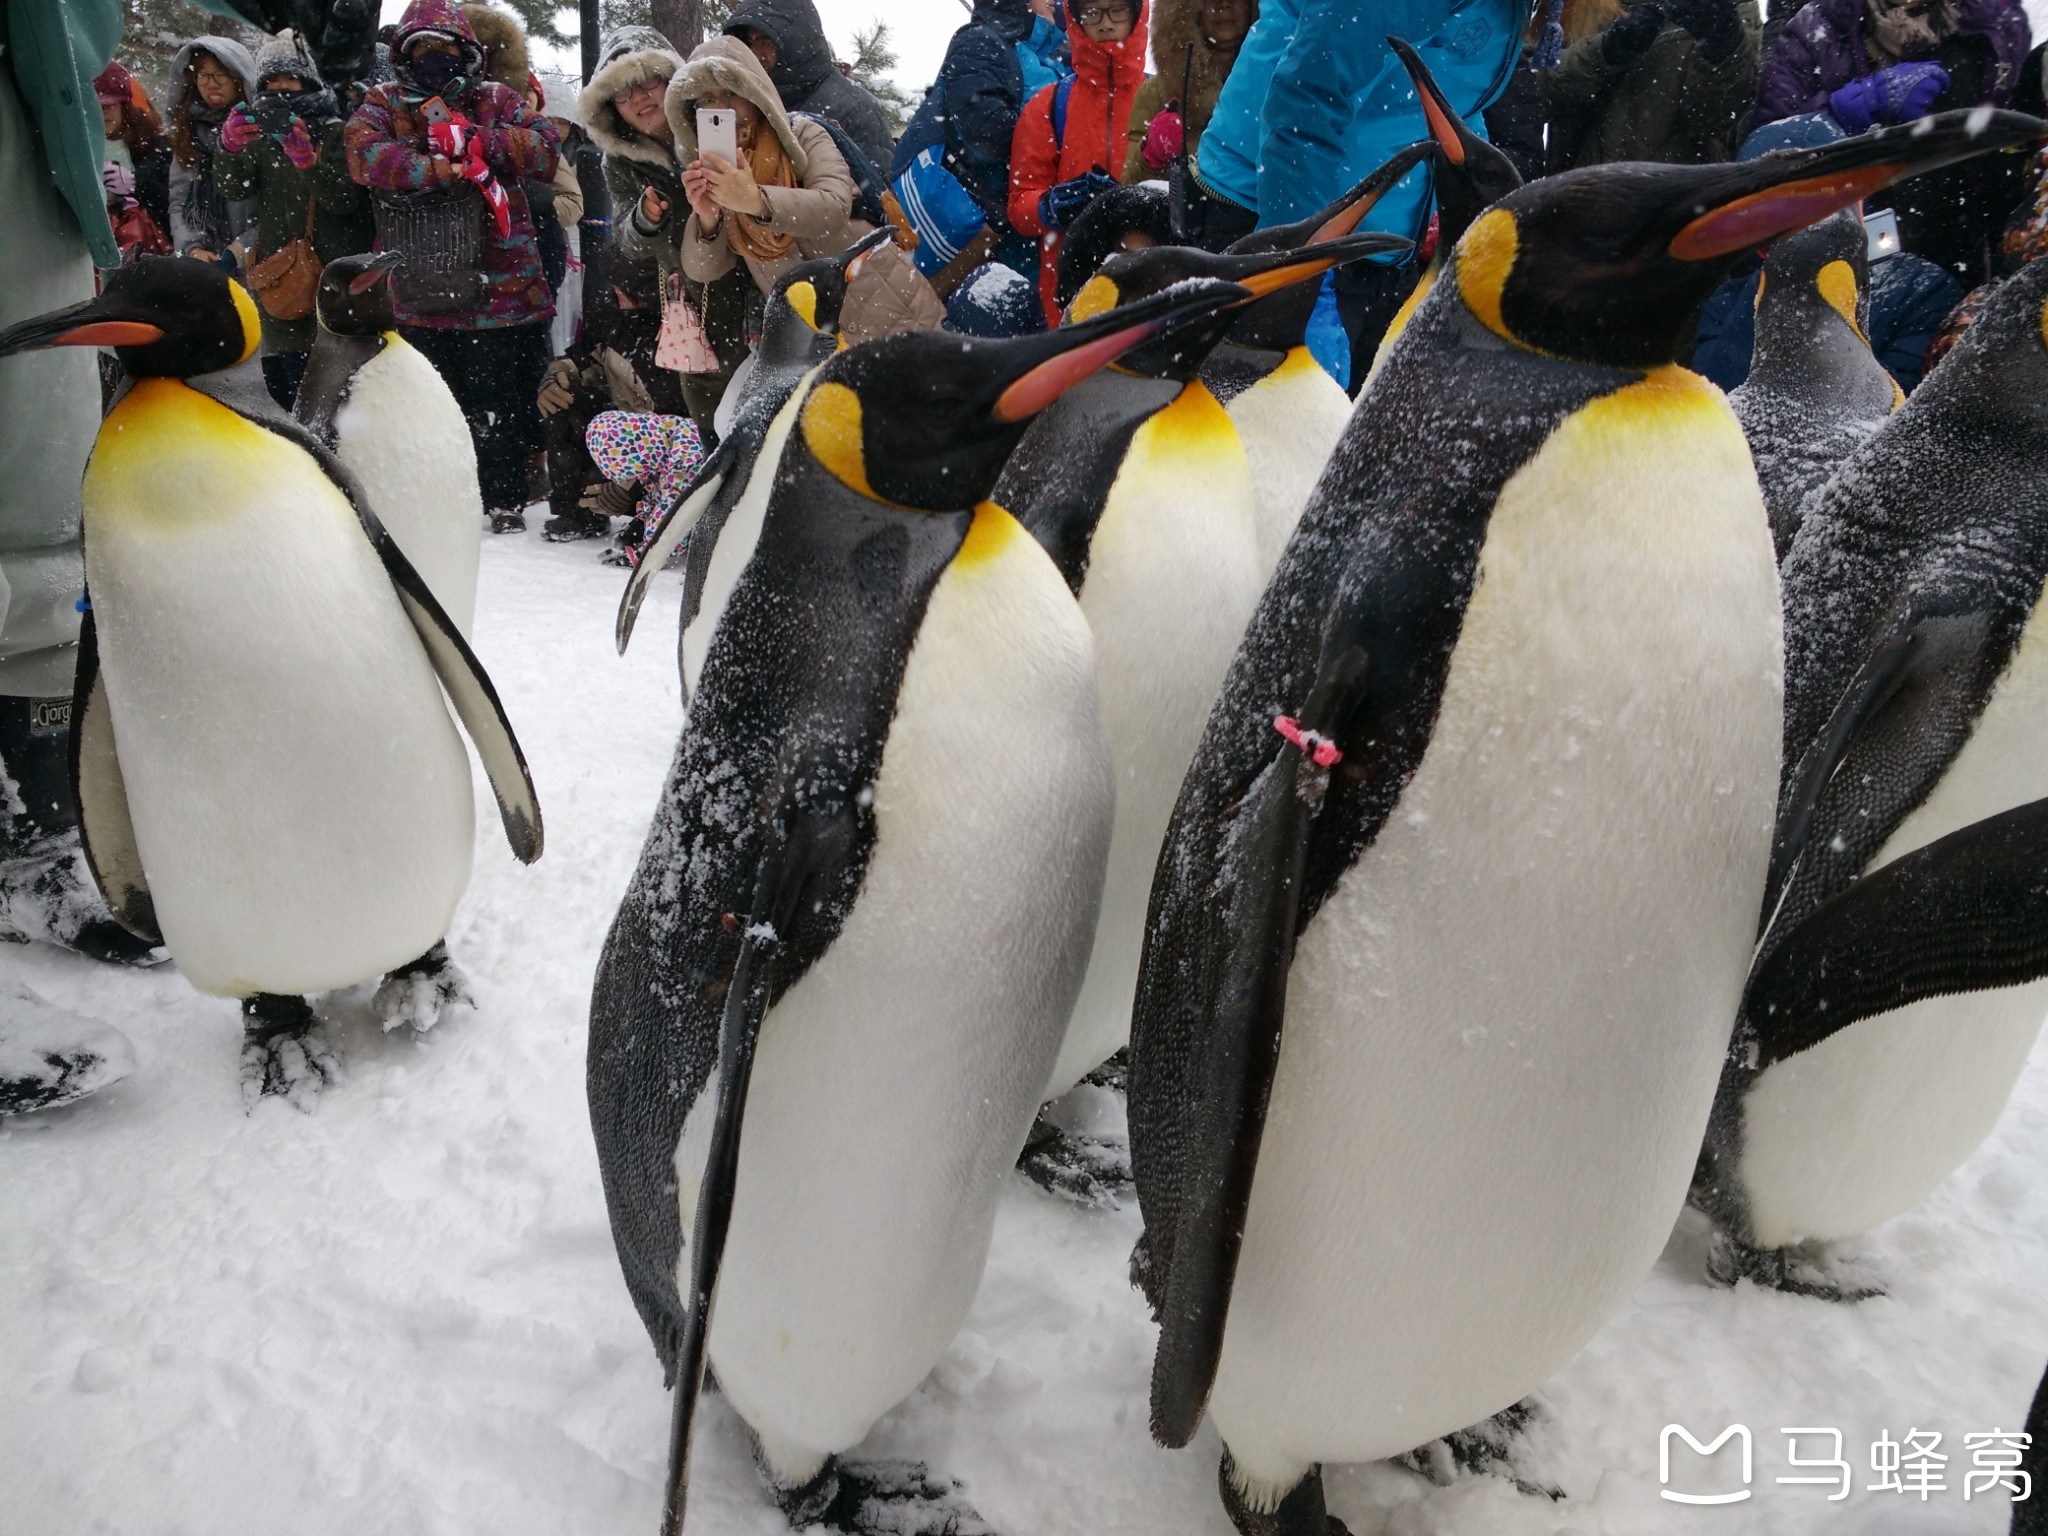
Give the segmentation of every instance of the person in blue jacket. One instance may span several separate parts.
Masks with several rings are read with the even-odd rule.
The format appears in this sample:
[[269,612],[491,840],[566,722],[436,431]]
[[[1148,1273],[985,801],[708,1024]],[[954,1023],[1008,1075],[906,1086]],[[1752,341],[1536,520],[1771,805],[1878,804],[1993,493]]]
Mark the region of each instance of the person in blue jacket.
[[921,238],[916,264],[931,277],[987,230],[998,259],[1036,276],[1036,246],[1012,233],[1006,218],[1011,140],[1022,105],[1041,89],[1072,73],[1063,31],[1051,22],[1052,0],[976,0],[970,20],[954,34],[936,80],[898,141],[888,175],[901,203]]
[[[1427,134],[1418,97],[1385,38],[1395,35],[1414,45],[1452,106],[1483,136],[1482,110],[1503,91],[1519,57],[1527,0],[1392,0],[1368,7],[1351,0],[1264,0],[1197,150],[1188,194],[1195,240],[1216,249],[1250,230],[1303,219],[1360,180],[1398,149]],[[1370,360],[1377,338],[1413,280],[1406,269],[1358,263],[1336,287],[1354,359]],[[1431,209],[1427,173],[1420,168],[1369,212],[1363,226],[1421,240]]]

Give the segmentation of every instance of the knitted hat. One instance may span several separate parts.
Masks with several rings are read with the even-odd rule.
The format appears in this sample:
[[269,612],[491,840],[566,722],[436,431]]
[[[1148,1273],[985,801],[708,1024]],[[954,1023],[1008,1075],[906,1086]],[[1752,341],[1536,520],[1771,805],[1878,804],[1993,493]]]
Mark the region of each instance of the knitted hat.
[[108,65],[94,80],[94,88],[100,106],[127,106],[133,98],[134,82],[132,75],[116,61]]

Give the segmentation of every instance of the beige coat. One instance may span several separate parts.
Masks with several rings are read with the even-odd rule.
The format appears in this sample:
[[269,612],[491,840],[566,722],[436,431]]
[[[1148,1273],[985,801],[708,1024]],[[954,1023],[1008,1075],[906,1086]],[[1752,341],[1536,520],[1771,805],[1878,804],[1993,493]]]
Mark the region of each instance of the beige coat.
[[[703,43],[670,82],[664,105],[680,165],[697,157],[695,98],[712,89],[726,90],[752,103],[781,142],[800,185],[762,188],[768,212],[761,224],[795,239],[791,254],[777,261],[745,260],[751,278],[765,295],[785,270],[799,262],[837,255],[874,229],[873,225],[850,215],[858,188],[827,127],[807,117],[791,118],[750,48],[723,35]],[[937,328],[944,315],[942,303],[905,253],[892,244],[877,249],[848,289],[841,318],[841,331],[853,343],[900,330]],[[692,282],[707,282],[729,272],[740,259],[720,228],[707,235],[693,211],[680,228],[680,265]]]

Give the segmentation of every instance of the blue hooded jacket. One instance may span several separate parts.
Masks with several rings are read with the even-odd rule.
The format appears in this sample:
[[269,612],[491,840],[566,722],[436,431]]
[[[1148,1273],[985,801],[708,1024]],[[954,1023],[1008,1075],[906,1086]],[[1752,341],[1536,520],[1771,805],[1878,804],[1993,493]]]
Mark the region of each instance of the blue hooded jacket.
[[[1397,35],[1415,45],[1450,102],[1482,136],[1481,111],[1503,91],[1519,56],[1527,5],[1513,0],[1391,0],[1370,7],[1352,0],[1262,0],[1259,15],[1236,60],[1196,154],[1199,177],[1208,188],[1255,212],[1262,227],[1298,220],[1325,205],[1426,129],[1414,88],[1384,38]],[[1362,226],[1420,238],[1430,205],[1426,171],[1419,169],[1371,210]]]

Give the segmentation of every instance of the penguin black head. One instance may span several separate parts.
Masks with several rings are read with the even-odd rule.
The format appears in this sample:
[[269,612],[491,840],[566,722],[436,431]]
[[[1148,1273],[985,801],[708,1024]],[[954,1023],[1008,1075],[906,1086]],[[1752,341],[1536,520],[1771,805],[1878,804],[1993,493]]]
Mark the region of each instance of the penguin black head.
[[1317,290],[1310,280],[1340,264],[1376,254],[1408,251],[1411,243],[1401,237],[1378,232],[1363,232],[1255,254],[1212,253],[1188,246],[1159,246],[1117,253],[1080,289],[1067,313],[1071,324],[1113,312],[1195,279],[1237,284],[1249,295],[1239,304],[1175,327],[1157,340],[1132,349],[1118,365],[1131,372],[1164,379],[1193,379],[1211,349],[1228,333],[1236,337],[1239,315],[1268,306],[1291,291],[1299,315],[1290,310],[1265,310],[1246,345],[1274,344],[1277,350],[1299,343],[1299,334],[1269,343],[1264,338],[1305,324]]
[[215,265],[186,258],[160,257],[121,267],[107,275],[105,290],[94,299],[21,322],[0,332],[0,357],[56,346],[112,346],[130,377],[185,378],[229,368],[254,355],[262,339],[257,308],[246,290]]
[[813,458],[843,484],[871,499],[934,512],[969,509],[986,498],[1032,416],[1115,357],[1179,322],[1194,320],[1247,295],[1229,282],[1193,282],[1086,322],[1031,336],[1003,339],[974,339],[936,331],[902,331],[842,351],[826,362],[798,418],[804,441]]
[[1767,245],[1900,179],[1996,149],[2032,143],[2048,133],[2048,123],[2009,111],[1973,107],[1809,149],[1770,154],[1748,162],[1700,166],[1614,163],[1564,173],[1526,185],[1481,215],[1459,241],[1452,259],[1457,290],[1472,314],[1493,333],[1525,349],[1610,366],[1647,369],[1674,361],[1694,327],[1699,308],[1742,254]]
[[1510,159],[1470,129],[1446,99],[1416,50],[1403,40],[1392,36],[1386,39],[1413,81],[1431,137],[1435,197],[1438,214],[1438,251],[1448,251],[1485,209],[1522,186],[1522,180]]
[[1788,301],[1804,311],[1823,306],[1839,315],[1867,343],[1868,296],[1868,239],[1861,219],[1853,209],[1846,209],[1787,237],[1771,248],[1758,297],[1759,308]]
[[319,325],[336,335],[379,335],[397,326],[391,276],[403,257],[390,252],[339,257],[323,269],[316,300]]
[[764,342],[793,315],[810,334],[831,336],[837,334],[846,291],[876,250],[896,237],[893,225],[876,229],[833,257],[804,262],[784,273],[771,292],[764,327]]

